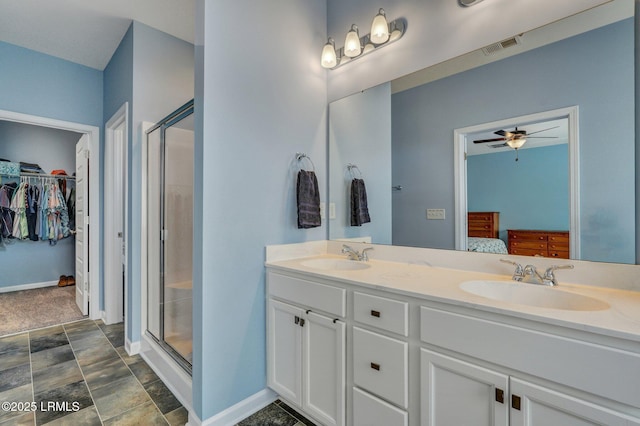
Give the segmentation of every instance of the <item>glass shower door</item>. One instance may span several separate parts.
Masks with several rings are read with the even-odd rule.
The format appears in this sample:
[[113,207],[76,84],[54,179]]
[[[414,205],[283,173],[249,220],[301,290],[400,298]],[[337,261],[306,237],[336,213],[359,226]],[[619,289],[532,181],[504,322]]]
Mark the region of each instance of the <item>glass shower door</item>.
[[147,215],[148,233],[148,309],[147,330],[175,360],[190,372],[192,361],[192,270],[193,222],[193,166],[194,160],[193,107],[191,102],[148,131],[148,174],[147,193],[148,207]]

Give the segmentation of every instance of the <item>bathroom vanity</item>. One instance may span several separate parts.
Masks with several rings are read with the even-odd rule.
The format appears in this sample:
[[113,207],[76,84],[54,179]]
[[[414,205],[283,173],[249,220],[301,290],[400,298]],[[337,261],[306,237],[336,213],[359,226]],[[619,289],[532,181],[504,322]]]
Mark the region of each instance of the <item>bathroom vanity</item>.
[[351,261],[329,249],[329,253],[303,253],[297,258],[267,258],[267,357],[268,385],[286,401],[319,424],[359,426],[422,425],[640,425],[640,292],[563,283],[563,271],[558,272],[560,285],[556,288],[513,282],[508,275],[431,266],[418,263],[373,259],[368,262]]

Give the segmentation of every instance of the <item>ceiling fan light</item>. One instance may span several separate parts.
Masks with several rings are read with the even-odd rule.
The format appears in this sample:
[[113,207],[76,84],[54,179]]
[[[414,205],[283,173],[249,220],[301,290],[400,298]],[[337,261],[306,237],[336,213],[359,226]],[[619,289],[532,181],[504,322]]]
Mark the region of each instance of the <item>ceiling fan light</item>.
[[526,142],[526,138],[519,138],[517,139],[508,139],[506,142],[510,147],[514,149],[518,149],[522,147]]

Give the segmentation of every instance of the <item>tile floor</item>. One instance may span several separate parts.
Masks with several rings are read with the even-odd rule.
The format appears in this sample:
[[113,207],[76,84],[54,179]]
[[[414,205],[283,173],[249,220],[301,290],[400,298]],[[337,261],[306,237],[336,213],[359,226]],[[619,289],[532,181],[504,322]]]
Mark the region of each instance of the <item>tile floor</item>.
[[[106,325],[101,321],[86,320],[49,327],[0,338],[0,402],[35,403],[37,410],[12,411],[0,408],[0,426],[45,425],[184,425],[188,419],[187,411],[139,355],[129,356],[125,353],[123,324]],[[281,401],[277,401],[240,422],[237,426],[314,426],[314,424]],[[57,407],[48,407],[57,402]]]
[[34,402],[38,409],[34,411],[9,411],[0,408],[0,426],[17,425],[184,425],[187,421],[187,411],[139,355],[129,357],[124,350],[123,323],[106,326],[102,321],[83,320],[76,322],[51,327],[0,338],[0,402]]

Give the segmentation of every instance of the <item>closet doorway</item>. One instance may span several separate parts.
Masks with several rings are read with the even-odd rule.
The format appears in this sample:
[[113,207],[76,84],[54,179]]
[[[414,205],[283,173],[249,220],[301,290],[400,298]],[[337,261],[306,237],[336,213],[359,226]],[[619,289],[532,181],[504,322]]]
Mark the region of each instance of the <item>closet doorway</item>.
[[[87,177],[81,180],[81,175],[77,175],[76,188],[79,182],[86,188],[80,209],[85,214],[77,217],[76,229],[82,233],[80,246],[77,237],[71,261],[75,263],[76,293],[76,301],[81,311],[92,319],[100,319],[99,293],[100,277],[100,237],[99,228],[101,221],[101,216],[99,190],[100,179],[99,140],[100,136],[98,127],[3,110],[0,110],[0,121],[18,125],[29,125],[77,133],[80,140],[73,164],[81,157]],[[27,283],[10,288],[5,286],[5,290],[17,290],[41,287],[51,282],[39,280],[41,282]],[[36,262],[32,266],[43,268]],[[90,229],[92,223],[95,232]],[[73,170],[69,174],[77,171]]]

